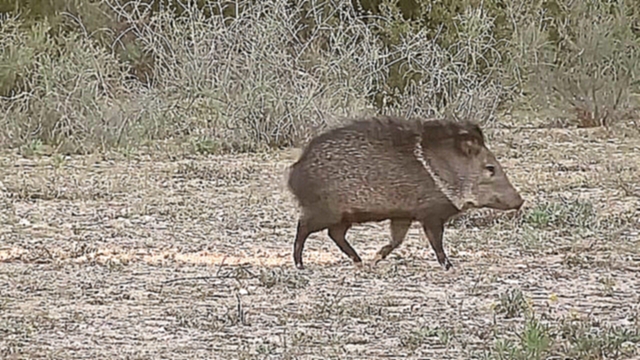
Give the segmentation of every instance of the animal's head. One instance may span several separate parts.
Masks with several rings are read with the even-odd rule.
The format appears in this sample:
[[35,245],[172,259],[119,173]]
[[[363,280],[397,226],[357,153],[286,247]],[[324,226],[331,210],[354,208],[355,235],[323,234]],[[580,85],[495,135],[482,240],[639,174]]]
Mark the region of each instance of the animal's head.
[[446,122],[426,122],[423,127],[423,134],[421,144],[424,151],[424,156],[435,177],[441,177],[437,181],[445,194],[453,201],[455,206],[460,210],[473,207],[486,207],[503,210],[513,210],[518,209],[523,205],[524,201],[516,189],[512,185],[502,167],[492,152],[486,147],[483,134],[478,125],[467,122],[462,123]]

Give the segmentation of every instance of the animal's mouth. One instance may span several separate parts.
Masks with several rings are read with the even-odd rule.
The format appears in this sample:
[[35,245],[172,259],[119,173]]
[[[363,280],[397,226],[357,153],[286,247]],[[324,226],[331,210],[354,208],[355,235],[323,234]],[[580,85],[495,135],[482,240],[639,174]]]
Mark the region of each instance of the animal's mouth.
[[524,202],[523,200],[518,200],[520,201],[513,201],[507,202],[501,201],[497,201],[496,204],[495,208],[500,209],[498,210],[511,211],[509,210],[517,211],[521,208]]
[[516,211],[521,209],[525,201],[524,200],[520,195],[516,196],[515,200],[509,202],[509,206],[508,210],[516,210]]
[[475,208],[477,207],[473,201],[465,201],[462,206],[461,211],[464,211]]

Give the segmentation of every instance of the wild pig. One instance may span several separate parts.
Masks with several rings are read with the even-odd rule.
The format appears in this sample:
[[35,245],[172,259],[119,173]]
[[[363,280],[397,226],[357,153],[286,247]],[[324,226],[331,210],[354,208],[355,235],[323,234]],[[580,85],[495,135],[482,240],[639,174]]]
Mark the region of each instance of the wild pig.
[[470,208],[486,207],[504,210],[519,209],[524,201],[510,182],[494,155],[485,145],[484,135],[478,125],[470,122],[408,120],[390,115],[366,119],[356,119],[347,125],[327,131],[311,140],[297,161],[290,168],[288,186],[302,209],[298,222],[293,255],[296,268],[303,269],[302,254],[305,242],[310,234],[327,229],[329,236],[346,255],[358,266],[362,265],[361,259],[344,237],[352,224],[377,221],[390,220],[391,241],[377,252],[373,265],[385,258],[402,243],[413,221],[420,221],[441,266],[448,271],[452,266],[444,251],[442,240],[444,225],[449,218]]

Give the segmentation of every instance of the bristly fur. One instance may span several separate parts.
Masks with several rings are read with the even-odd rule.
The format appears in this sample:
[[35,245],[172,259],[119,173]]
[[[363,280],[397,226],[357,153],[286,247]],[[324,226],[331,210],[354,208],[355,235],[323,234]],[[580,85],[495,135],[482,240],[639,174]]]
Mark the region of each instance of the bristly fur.
[[466,135],[478,141],[479,146],[484,146],[485,142],[484,134],[477,124],[469,121],[406,119],[399,117],[383,115],[371,118],[360,118],[352,120],[346,125],[329,130],[312,139],[304,149],[297,162],[301,162],[310,150],[318,144],[347,133],[357,134],[371,140],[391,139],[393,146],[398,147],[409,145],[414,145],[417,138],[421,139],[422,143],[434,143],[454,139],[459,139],[466,131]]
[[477,141],[480,146],[485,146],[485,138],[483,133],[478,124],[468,121],[434,120],[430,120],[422,122],[422,138],[423,142],[438,142],[452,138],[457,139],[464,137],[471,138]]
[[495,157],[485,146],[484,134],[477,124],[466,121],[407,119],[391,116],[379,116],[371,118],[356,119],[345,125],[325,132],[311,140],[290,170],[288,184],[302,211],[298,221],[294,246],[294,260],[298,268],[303,268],[302,254],[305,241],[310,234],[325,229],[339,248],[357,264],[362,260],[343,237],[352,224],[391,219],[392,241],[377,253],[376,259],[383,259],[402,242],[412,221],[420,221],[441,265],[448,270],[451,266],[442,247],[442,229],[448,219],[470,207],[486,206],[504,209],[520,208],[522,201],[507,179]]
[[420,119],[406,119],[394,116],[378,116],[373,118],[356,119],[344,126],[330,130],[319,136],[325,135],[328,137],[334,136],[342,132],[358,132],[370,139],[379,139],[391,137],[396,145],[406,144],[406,141],[413,140],[415,136],[421,136],[423,141],[436,142],[457,138],[465,132],[470,136],[478,141],[480,145],[484,145],[484,134],[480,128],[476,123],[468,121],[439,120],[435,119],[424,120]]
[[307,161],[310,153],[330,141],[346,137],[356,137],[361,140],[390,142],[389,146],[396,149],[410,149],[414,156],[425,168],[436,183],[438,187],[456,207],[460,209],[462,200],[457,198],[450,185],[443,182],[424,158],[423,149],[431,145],[452,140],[456,141],[464,138],[476,140],[479,146],[484,146],[485,141],[483,132],[477,124],[469,121],[406,119],[400,117],[383,115],[371,118],[360,118],[352,120],[348,124],[327,131],[312,139],[303,150],[298,160],[290,167],[288,185],[294,194],[300,194],[309,185],[300,183],[299,175],[295,168]]

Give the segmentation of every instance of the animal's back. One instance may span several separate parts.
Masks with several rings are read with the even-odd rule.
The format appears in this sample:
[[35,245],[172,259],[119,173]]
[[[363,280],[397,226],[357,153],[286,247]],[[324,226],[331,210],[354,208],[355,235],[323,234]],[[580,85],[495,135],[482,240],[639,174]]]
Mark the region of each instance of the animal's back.
[[384,116],[366,120],[357,120],[348,125],[328,131],[313,139],[304,150],[299,160],[292,167],[289,180],[289,186],[303,208],[324,208],[323,210],[335,213],[388,213],[408,211],[416,207],[423,190],[418,185],[430,179],[414,154],[415,146],[420,140],[420,123],[393,117]]

